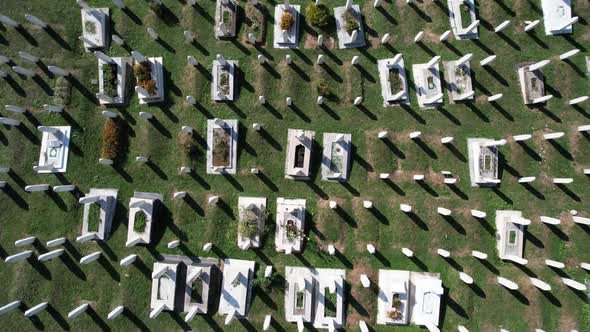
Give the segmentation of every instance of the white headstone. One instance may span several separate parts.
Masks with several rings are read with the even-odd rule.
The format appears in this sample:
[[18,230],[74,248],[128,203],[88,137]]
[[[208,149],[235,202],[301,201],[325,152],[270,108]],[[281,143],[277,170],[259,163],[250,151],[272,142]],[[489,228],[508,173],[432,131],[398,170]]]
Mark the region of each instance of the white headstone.
[[137,51],[132,51],[131,54],[132,56],[137,62],[142,63],[147,61],[147,60],[142,54]]
[[551,286],[545,282],[541,280],[536,278],[530,277],[530,280],[533,285],[538,288],[544,291],[549,291],[551,290]]
[[153,118],[153,114],[152,114],[148,112],[142,112],[144,111],[140,112],[139,111],[139,116],[145,119],[149,119],[148,120]]
[[410,213],[412,210],[412,206],[407,204],[400,204],[400,210],[406,213]]
[[503,94],[494,94],[496,95],[489,96],[487,97],[487,101],[490,102],[494,102],[502,98],[503,96]]
[[8,118],[0,117],[0,124],[2,124],[12,126],[18,126],[22,123],[21,122],[20,120]]
[[272,318],[271,315],[266,315],[263,324],[263,331],[268,331],[270,328]]
[[21,301],[14,301],[12,302],[7,304],[1,307],[0,308],[0,316],[1,316],[16,309],[20,307],[21,303]]
[[21,58],[30,62],[36,63],[39,62],[40,59],[39,58],[28,53],[23,51],[19,51],[18,54]]
[[373,205],[372,201],[366,200],[364,200],[363,203],[364,208],[369,209],[370,209],[374,206]]
[[199,64],[198,60],[193,56],[189,56],[191,55],[187,56],[187,62],[189,65],[196,66]]
[[10,111],[16,113],[22,113],[26,112],[26,108],[13,105],[5,105],[5,109],[8,111]]
[[59,113],[63,112],[64,108],[63,106],[54,105],[44,104],[43,107],[46,111],[50,112]]
[[562,54],[559,56],[560,60],[565,60],[571,57],[576,55],[581,52],[579,49],[575,49],[571,50]]
[[219,201],[219,196],[212,196],[208,198],[208,204],[211,205],[216,205]]
[[16,73],[29,77],[33,77],[37,75],[37,73],[32,70],[26,69],[22,67],[18,66],[13,66],[12,68]]
[[450,252],[444,249],[437,249],[437,254],[442,257],[447,258],[451,256]]
[[353,104],[356,106],[360,105],[363,101],[363,97],[361,96],[357,96],[354,100]]
[[114,34],[111,37],[114,43],[121,46],[125,44],[125,43],[124,39]]
[[371,283],[370,280],[366,274],[361,274],[360,277],[361,284],[362,284],[364,288],[369,288]]
[[266,60],[267,59],[263,56],[265,55],[259,54],[257,57],[259,64],[264,64]]
[[554,268],[561,269],[565,268],[565,264],[561,262],[559,262],[554,260],[546,259],[545,262],[546,265]]
[[[381,40],[381,44],[386,44],[390,41],[391,37],[390,33],[386,33],[382,36]],[[374,0],[377,1],[382,1],[380,0]]]
[[221,65],[225,66],[227,63],[227,62],[223,56],[224,55],[218,54],[216,54],[216,59]]
[[115,63],[113,59],[104,53],[100,51],[94,51],[93,54],[98,58],[106,62],[107,63],[111,64]]
[[375,254],[376,252],[376,248],[371,244],[367,244],[366,247],[367,251],[371,254]]
[[447,30],[439,37],[439,41],[443,42],[448,41],[451,37],[451,30]]
[[14,28],[18,28],[20,25],[20,24],[8,17],[0,14],[0,22],[1,22],[6,25],[10,26]]
[[102,253],[99,251],[92,253],[81,258],[79,262],[81,264],[88,264],[97,260],[100,258]]
[[503,30],[510,24],[510,20],[506,20],[504,21],[494,28],[494,32],[497,33],[501,32]]
[[109,320],[112,320],[119,316],[124,311],[125,307],[123,306],[118,306],[112,310],[107,316],[108,321]]
[[561,278],[563,283],[570,287],[579,291],[586,291],[587,289],[587,287],[583,284],[572,279],[568,278]]
[[421,42],[425,34],[425,32],[424,31],[420,31],[415,35],[414,40],[415,43]]
[[539,20],[535,20],[531,22],[524,22],[527,24],[524,29],[524,32],[529,32],[535,28],[535,27],[539,25],[541,21]]
[[482,66],[486,66],[492,63],[497,57],[496,55],[491,55],[480,61],[480,65]]
[[40,184],[36,185],[29,185],[25,186],[25,191],[30,192],[37,192],[46,191],[49,189],[49,185],[47,184]]
[[120,261],[120,265],[126,267],[130,265],[134,262],[135,262],[138,257],[136,254],[132,254],[127,256]]
[[203,248],[203,251],[207,252],[211,251],[212,247],[213,249],[213,244],[211,243],[206,243],[205,245],[204,243],[202,250]]
[[401,249],[402,253],[406,256],[409,257],[413,257],[414,254],[413,251],[408,248],[405,248],[405,247]]
[[6,263],[14,263],[26,260],[27,259],[32,255],[33,251],[31,250],[27,250],[16,254],[11,255],[5,258],[4,261]]
[[487,259],[488,255],[484,253],[479,251],[472,251],[472,256],[478,259],[483,260]]
[[78,316],[83,313],[87,310],[89,305],[86,303],[79,306],[73,310],[68,313],[68,318],[71,319],[72,319]]
[[25,311],[24,316],[26,317],[30,317],[36,315],[47,308],[48,307],[48,303],[47,302],[43,302],[41,303],[36,305]]
[[318,54],[317,60],[317,64],[324,64],[325,60],[325,55],[321,54],[319,56]]
[[151,38],[155,40],[159,39],[159,36],[158,33],[155,31],[156,30],[150,27],[148,27],[147,30],[147,31]]
[[459,272],[459,276],[460,280],[467,284],[473,284],[474,281],[472,277],[467,274],[463,272]]
[[65,244],[66,240],[68,240],[64,237],[60,237],[62,238],[59,238],[46,242],[46,246],[49,247],[54,247],[56,246]]
[[330,256],[334,256],[336,251],[334,246],[332,245],[328,245],[327,249]]
[[510,280],[503,277],[499,277],[498,275],[497,279],[498,283],[503,286],[511,290],[516,290],[519,288],[517,284]]
[[360,62],[360,57],[355,55],[355,56],[352,57],[351,62],[352,65],[358,65]]
[[98,163],[104,165],[113,165],[114,163],[114,161],[110,159],[104,158],[99,158]]
[[322,47],[324,43],[324,36],[320,34],[319,34],[317,38],[317,45],[318,47]]
[[437,207],[437,213],[438,213],[444,216],[450,216],[452,212],[451,210],[441,207]]
[[173,199],[184,199],[186,197],[187,193],[186,191],[181,191],[177,192],[174,192],[173,195]]
[[33,243],[36,241],[36,237],[32,236],[30,237],[29,237],[21,239],[15,241],[14,244],[16,247],[20,247],[32,244]]

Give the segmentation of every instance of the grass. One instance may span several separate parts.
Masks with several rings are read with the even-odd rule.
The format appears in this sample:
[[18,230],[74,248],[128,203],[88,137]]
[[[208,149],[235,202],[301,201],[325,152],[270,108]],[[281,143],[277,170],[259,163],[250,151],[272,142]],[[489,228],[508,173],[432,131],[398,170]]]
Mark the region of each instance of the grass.
[[330,292],[329,288],[326,287],[324,290],[325,301],[324,304],[325,305],[324,314],[327,317],[336,317],[337,311],[337,296],[336,292],[332,293]]
[[[373,273],[382,268],[440,272],[446,290],[442,331],[453,331],[460,324],[472,331],[497,330],[500,325],[511,331],[588,329],[588,304],[560,282],[559,276],[542,262],[560,255],[568,263],[564,272],[582,282],[589,275],[575,266],[586,259],[590,248],[587,230],[566,220],[559,227],[565,238],[537,220],[539,215],[556,216],[571,209],[587,213],[588,179],[580,171],[590,166],[590,145],[586,137],[575,132],[576,126],[590,123],[589,106],[569,107],[567,100],[588,94],[590,87],[583,56],[574,56],[570,63],[554,61],[542,70],[546,81],[556,93],[545,109],[533,109],[523,106],[515,69],[518,64],[548,59],[577,47],[587,54],[590,26],[578,23],[570,37],[545,36],[542,24],[533,36],[521,33],[521,21],[542,18],[539,2],[493,1],[478,2],[478,16],[494,26],[508,19],[514,23],[504,31],[507,41],[482,26],[479,41],[451,41],[449,46],[425,38],[424,48],[411,42],[420,29],[437,37],[449,28],[448,12],[428,1],[409,6],[402,2],[383,2],[384,12],[372,9],[372,1],[360,1],[367,40],[391,32],[393,51],[384,46],[347,50],[330,49],[325,62],[330,71],[315,76],[315,59],[325,51],[304,47],[309,31],[302,16],[298,51],[272,49],[272,27],[269,19],[260,51],[241,41],[220,41],[214,38],[215,2],[199,1],[195,8],[180,1],[165,1],[160,17],[154,14],[143,0],[125,0],[132,16],[114,7],[109,0],[89,0],[90,6],[111,7],[112,28],[144,56],[163,56],[166,102],[161,105],[141,105],[133,92],[128,106],[119,108],[98,106],[89,99],[98,91],[98,60],[82,48],[80,8],[68,2],[31,0],[26,7],[16,0],[2,1],[2,13],[22,23],[30,37],[8,27],[0,27],[1,52],[19,65],[38,71],[39,79],[17,77],[5,63],[0,65],[13,81],[0,80],[0,105],[13,104],[31,108],[31,114],[19,115],[0,110],[1,116],[22,120],[19,128],[0,127],[0,166],[11,168],[13,173],[0,176],[8,188],[0,193],[0,252],[3,257],[20,251],[12,245],[18,239],[33,235],[44,241],[64,236],[73,241],[79,235],[83,209],[73,194],[25,193],[24,185],[75,183],[83,194],[91,188],[118,188],[118,203],[107,248],[98,243],[72,243],[76,250],[63,253],[75,262],[83,255],[101,250],[112,271],[97,263],[71,269],[59,259],[34,267],[29,264],[0,264],[0,277],[6,286],[0,297],[1,305],[20,299],[28,308],[47,300],[63,318],[81,301],[90,301],[100,320],[114,331],[150,329],[154,331],[187,329],[180,318],[166,313],[149,320],[151,280],[135,267],[121,268],[118,260],[137,253],[150,271],[159,254],[184,254],[178,249],[168,249],[166,243],[178,239],[195,255],[256,260],[258,271],[272,264],[280,277],[286,265],[343,268],[347,270],[346,310],[351,330],[357,329],[356,320],[363,319],[378,331],[387,330],[375,325],[376,295],[353,279],[362,270]],[[307,199],[306,235],[322,248],[333,243],[343,255],[330,256],[306,245],[303,254],[289,256],[275,252],[272,229],[257,252],[237,249],[236,203],[239,196],[267,197],[270,223],[274,223],[277,196]],[[312,177],[309,183],[283,179],[287,128],[315,130],[319,148],[323,132],[352,133],[353,155],[348,185],[320,181],[321,147],[312,157]],[[447,105],[437,110],[418,110],[410,65],[429,61],[434,54],[453,61],[468,53],[474,53],[472,65],[476,103]],[[495,252],[494,211],[500,208],[522,210],[524,217],[531,219],[524,251],[530,270],[552,286],[555,299],[529,288],[528,276],[512,263],[499,261]],[[527,132],[535,135],[527,144],[532,152],[513,142],[502,147],[502,185],[497,190],[469,186],[466,139],[470,137],[506,138]],[[206,119],[240,119],[237,174],[230,177],[206,174]],[[134,191],[164,193],[163,212],[154,228],[152,246],[126,248],[128,202]],[[72,125],[68,171],[58,177],[30,171],[40,153],[37,125]],[[402,52],[410,81],[411,107],[383,107],[376,60],[392,57]],[[128,146],[117,168],[99,165],[104,110],[118,111],[128,126]],[[62,330],[93,331],[102,328],[90,315],[83,315],[73,320],[56,320],[47,312],[30,321],[17,311],[0,317],[4,330]],[[234,104],[211,102],[211,64],[218,52],[240,64]],[[255,329],[260,329],[266,314],[272,313],[277,329],[294,330],[294,325],[284,321],[284,290],[277,288],[269,291],[256,288],[248,320]],[[66,82],[19,58],[16,51],[25,51],[42,58],[43,63],[72,71],[71,99],[63,114],[48,114],[41,105],[54,103],[57,81]],[[486,252],[499,274],[519,283],[525,301],[495,284],[496,274],[468,255],[472,249]],[[183,124],[194,128],[193,175],[179,174],[185,156],[176,136]],[[194,330],[243,330],[237,320],[224,327],[222,315],[213,314],[210,318],[198,317],[188,325]],[[483,293],[478,293],[458,281],[457,270],[434,253],[437,248],[449,249],[462,270],[472,276]],[[362,76],[363,108],[354,107],[345,96],[349,85],[353,97],[353,73]],[[328,79],[331,92],[338,98],[317,106],[316,81]],[[546,131],[564,131],[567,135],[557,141],[574,159],[569,159],[540,136]],[[22,19],[26,12],[48,23],[63,42]],[[459,179],[456,192],[433,179],[446,169]],[[120,304],[139,319],[107,320],[105,315]],[[569,195],[545,179],[552,177],[573,177]],[[491,72],[473,64],[490,54],[498,55]],[[590,20],[588,9],[578,0],[572,7],[581,22]],[[517,183],[518,176],[538,176],[533,186],[537,194]],[[406,136],[418,129],[431,155]],[[228,208],[207,206],[207,195],[219,195]],[[437,215],[436,206],[452,209],[455,224]],[[412,174],[426,174],[430,192],[413,182]],[[443,136],[454,136],[457,154],[439,143]],[[489,218],[479,221],[468,215],[472,207],[486,212]],[[411,204],[417,217],[413,219],[398,209],[400,203]],[[128,56],[126,49],[112,44],[108,56]],[[420,263],[408,259],[399,252],[402,247],[412,248]],[[376,138],[378,131],[388,129],[393,147]],[[152,26],[166,44],[154,42],[144,30]],[[184,44],[184,30],[195,32],[197,45]],[[186,55],[195,56],[203,66],[189,69],[186,64]],[[504,93],[498,104],[486,103],[481,96]],[[172,200],[172,192],[186,190],[191,200]],[[383,256],[368,255],[363,247],[370,241]],[[271,69],[259,66],[255,56],[264,52]],[[361,206],[364,199],[372,199],[377,213],[372,213]],[[361,58],[360,69],[346,68],[355,54]],[[267,182],[248,172],[249,167],[259,167]],[[337,198],[341,210],[330,210],[325,201]],[[152,112],[156,121],[149,122],[139,116],[140,111]],[[250,130],[252,123],[262,123],[266,135]],[[378,172],[391,172],[392,184],[379,179]],[[151,157],[148,165],[133,161],[138,154]],[[203,244],[214,242],[217,252],[202,252]],[[284,55],[291,54],[296,66],[284,66]],[[265,91],[266,105],[257,104],[258,91]],[[198,103],[194,107],[183,100],[186,95],[193,95]],[[296,107],[288,108],[283,101],[290,95]],[[325,1],[330,11],[342,1]],[[246,27],[239,11],[240,36]],[[272,5],[259,2],[272,17]]]
[[147,217],[145,213],[141,211],[137,211],[135,215],[134,230],[135,232],[139,233],[143,233],[145,230],[147,222]]
[[88,232],[97,232],[99,231],[100,219],[100,204],[96,203],[94,203],[89,205],[88,220]]

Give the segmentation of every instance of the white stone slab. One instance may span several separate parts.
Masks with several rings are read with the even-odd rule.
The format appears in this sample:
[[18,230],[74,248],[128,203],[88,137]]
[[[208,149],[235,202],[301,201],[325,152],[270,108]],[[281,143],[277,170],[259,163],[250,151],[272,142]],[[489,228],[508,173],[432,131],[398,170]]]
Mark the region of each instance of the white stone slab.
[[[231,120],[209,119],[207,122],[207,174],[221,174],[225,173],[230,174],[235,174],[237,169],[238,127],[238,120]],[[227,164],[220,163],[216,165],[213,156],[213,151],[216,147],[214,140],[214,132],[221,132],[221,129],[223,134],[222,138],[227,139],[227,143],[230,146],[225,146],[228,155],[227,158]]]

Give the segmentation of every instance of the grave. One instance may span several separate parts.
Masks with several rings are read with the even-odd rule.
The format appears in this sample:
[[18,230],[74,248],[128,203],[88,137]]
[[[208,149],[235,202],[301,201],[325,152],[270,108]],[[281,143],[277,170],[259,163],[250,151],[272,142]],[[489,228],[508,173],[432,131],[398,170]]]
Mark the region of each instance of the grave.
[[286,283],[285,288],[285,318],[287,322],[295,323],[300,319],[304,322],[308,323],[313,322],[312,317],[314,306],[314,296],[315,280],[311,269],[304,267],[299,267],[285,266],[285,279]]
[[[84,205],[82,230],[81,231],[81,237],[89,237],[100,240],[106,241],[109,237],[117,203],[118,189],[103,189],[91,188],[89,192],[85,197],[80,199],[80,203]],[[91,236],[93,233],[94,237]]]
[[477,18],[474,0],[448,0],[449,15],[451,28],[456,40],[477,39],[479,38],[478,31],[479,22]]
[[226,258],[224,262],[223,278],[221,294],[219,306],[219,313],[223,315],[234,315],[238,318],[247,317],[252,293],[252,281],[255,269],[255,261],[232,259]]
[[351,134],[325,133],[323,135],[323,147],[322,164],[321,168],[323,181],[329,181],[346,182],[348,179],[348,173],[350,162]]
[[131,57],[114,57],[108,62],[101,58],[98,58],[99,90],[97,97],[101,105],[118,105],[125,104],[127,91],[127,79],[132,62]]
[[238,120],[208,119],[207,124],[207,174],[235,174],[237,167],[238,129]]
[[315,132],[311,131],[296,129],[288,129],[287,146],[287,154],[285,160],[285,178],[297,180],[308,180],[310,175],[311,153],[312,153],[313,143]]
[[274,26],[273,33],[273,47],[282,49],[291,48],[298,48],[299,27],[300,21],[300,5],[295,5],[289,4],[289,0],[285,0],[285,4],[278,4],[275,6],[273,26]]
[[496,230],[497,248],[500,259],[509,260],[514,260],[513,257],[522,259],[523,257],[524,237],[525,239],[524,230],[524,225],[518,221],[522,218],[522,212],[518,211],[504,210],[496,210],[495,222]]
[[365,41],[361,10],[359,5],[352,4],[352,0],[347,0],[346,5],[334,8],[334,14],[339,46],[340,49],[353,48],[365,47]]
[[126,246],[129,247],[139,244],[149,244],[151,240],[151,236],[153,223],[157,221],[158,208],[158,204],[164,200],[162,194],[141,192],[134,192],[134,196],[130,198],[129,207],[129,217],[128,232]]
[[232,38],[236,36],[237,14],[238,6],[235,0],[216,0],[215,19],[215,37],[219,39],[224,38]]
[[338,330],[343,328],[345,324],[345,269],[316,269],[314,275],[316,280],[315,295],[315,301],[314,328],[319,329],[323,329]]
[[520,87],[523,98],[523,102],[527,105],[538,103],[538,99],[545,97],[545,89],[544,76],[540,69],[532,70],[529,69],[533,63],[529,63],[520,66],[517,71],[518,72],[519,80]]
[[212,100],[217,101],[232,101],[236,98],[234,86],[235,88],[236,69],[238,65],[238,61],[226,60],[220,55],[218,55],[216,60],[213,61],[212,74],[213,79],[211,85],[211,92]]
[[427,63],[421,64],[414,64],[412,67],[414,81],[416,88],[416,94],[420,108],[433,108],[439,106],[443,103],[443,96],[439,66],[440,56],[436,56]]
[[157,309],[168,311],[173,311],[175,308],[175,298],[177,278],[178,263],[167,263],[155,262],[153,266],[153,270],[151,278],[152,282],[150,304],[150,309],[154,310],[150,313],[150,318],[154,318],[158,314]]
[[135,51],[133,51],[134,65],[133,70],[136,77],[136,83],[135,90],[138,94],[139,102],[141,105],[146,104],[162,102],[164,99],[164,86],[163,63],[163,57],[151,57],[147,58]]
[[545,34],[548,35],[571,34],[573,31],[572,15],[571,0],[541,0],[541,6],[543,14],[543,21],[545,29]]
[[505,140],[496,141],[492,139],[482,138],[468,138],[467,140],[471,186],[495,186],[500,183],[499,174],[499,169],[498,146],[506,144]]
[[420,326],[426,326],[430,329],[429,325],[439,326],[439,319],[441,302],[441,298],[444,292],[439,273],[418,272],[397,270],[379,270],[379,282],[378,303],[377,324],[384,325],[406,325],[411,323]]
[[470,61],[473,54],[467,54],[458,60],[452,61],[443,61],[444,75],[448,90],[450,103],[462,102],[474,99],[474,92],[472,82]]
[[250,248],[259,248],[261,244],[261,239],[265,229],[265,224],[267,216],[266,203],[266,198],[262,197],[246,197],[240,196],[238,199],[238,229],[237,242],[239,249],[246,250]]
[[297,253],[302,251],[302,247],[305,231],[305,225],[306,203],[305,199],[288,199],[280,197],[277,200],[276,226],[275,241],[276,251],[283,251],[287,254],[291,254],[293,252]]
[[408,83],[407,78],[407,74],[404,67],[404,61],[401,54],[397,54],[392,58],[378,60],[378,66],[381,88],[381,92],[384,102],[384,106],[390,105],[403,104],[409,105],[410,103]]
[[71,126],[41,126],[37,128],[42,132],[41,144],[38,167],[37,165],[35,171],[40,174],[55,173],[65,173],[67,168],[69,148],[71,130]]
[[194,317],[197,314],[207,314],[208,312],[210,289],[212,282],[212,264],[200,264],[198,265],[187,265],[186,268],[185,287],[184,296],[184,307],[183,311],[187,313],[187,319],[184,320],[189,320],[190,316]]
[[95,49],[102,49],[106,51],[108,49],[110,36],[109,28],[110,22],[110,8],[90,8],[82,1],[77,1],[83,8],[81,9],[82,27],[82,34],[81,38],[84,44],[84,48],[88,52]]

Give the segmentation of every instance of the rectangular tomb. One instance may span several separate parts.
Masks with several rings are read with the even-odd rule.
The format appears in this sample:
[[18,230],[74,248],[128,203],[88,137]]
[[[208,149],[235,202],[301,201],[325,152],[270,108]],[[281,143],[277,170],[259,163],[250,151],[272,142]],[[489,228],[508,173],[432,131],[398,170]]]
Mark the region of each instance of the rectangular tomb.
[[397,54],[394,58],[378,60],[378,67],[381,86],[381,92],[385,106],[399,104],[404,104],[409,105],[410,103],[408,83],[407,78],[407,74],[404,67],[404,61],[401,54]]
[[255,268],[255,261],[232,259],[224,259],[223,282],[221,293],[219,308],[219,313],[226,315],[231,314],[235,311],[236,317],[247,317],[249,306],[252,290],[252,280]]
[[127,83],[128,70],[132,63],[132,59],[128,57],[112,57],[114,63],[107,63],[102,59],[98,58],[99,86],[99,93],[97,97],[101,105],[120,105],[126,102],[125,98],[127,90],[126,82]]
[[261,238],[264,232],[267,215],[266,204],[266,198],[262,197],[244,197],[240,196],[238,200],[238,242],[238,247],[244,250],[251,248],[259,248],[261,244]]
[[238,5],[235,0],[216,0],[215,23],[215,37],[219,39],[220,38],[232,38],[236,36],[237,14]]
[[414,81],[416,88],[416,92],[418,103],[421,108],[433,108],[442,105],[444,96],[442,89],[440,75],[439,65],[437,62],[431,69],[425,64],[415,64],[412,66]]
[[108,239],[117,203],[118,189],[99,189],[91,188],[89,192],[86,196],[96,196],[100,198],[94,203],[84,204],[83,217],[83,222],[81,234],[82,237],[95,232],[95,239],[106,241]]
[[[140,104],[155,103],[164,101],[164,86],[163,63],[163,57],[151,57],[142,63],[135,61],[134,72],[137,79],[136,88],[138,95]],[[139,72],[141,72],[141,76],[137,76]]]
[[207,121],[207,174],[235,174],[237,168],[238,124],[238,120],[231,120],[211,119]]
[[[273,47],[282,49],[291,48],[298,48],[298,42],[300,18],[300,5],[284,4],[276,4],[274,14]],[[284,30],[280,27],[281,17],[286,13],[292,15],[293,21],[289,28]]]
[[496,185],[500,182],[499,175],[499,166],[498,149],[496,145],[491,145],[495,142],[493,139],[479,138],[468,138],[467,142],[468,146],[470,177],[472,186],[492,186]]
[[445,69],[445,80],[448,86],[449,96],[450,103],[458,102],[462,102],[474,99],[474,92],[472,83],[470,61],[465,62],[461,64],[457,61],[447,61],[442,63]]
[[82,34],[84,47],[87,52],[96,49],[102,49],[106,51],[108,49],[110,36],[109,28],[110,20],[110,12],[109,8],[92,8],[89,10],[81,9],[82,27]]
[[[354,4],[347,8],[344,6],[334,8],[334,12],[339,46],[340,49],[365,47],[364,27],[363,27],[362,16],[359,5]],[[355,27],[357,29],[347,30],[347,25],[350,26]],[[354,34],[353,31],[357,31]]]
[[314,311],[315,279],[312,270],[306,267],[297,267],[287,266],[285,269],[285,279],[286,283],[285,292],[285,318],[287,322],[295,323],[300,318],[305,322],[312,322],[312,315]]
[[177,262],[173,264],[156,262],[153,266],[150,308],[154,309],[164,305],[164,311],[170,311],[174,310],[174,302],[175,298],[178,264]]
[[351,139],[351,134],[328,133],[324,133],[323,140],[322,173],[322,180],[327,181],[331,181],[346,182],[348,179],[348,172],[350,161]]
[[157,204],[162,201],[163,197],[161,194],[151,193],[135,192],[129,203],[129,216],[128,233],[126,246],[129,247],[139,244],[149,244],[151,240],[152,227],[157,213]]
[[297,129],[288,129],[287,154],[285,160],[285,178],[299,180],[308,180],[310,175],[311,154],[313,146],[313,142],[316,132]]
[[186,269],[184,303],[184,312],[189,312],[196,311],[197,314],[208,314],[208,309],[210,288],[212,281],[212,277],[211,273],[212,267],[211,265],[187,265]]
[[571,0],[541,0],[541,4],[543,15],[543,19],[546,35],[571,34],[573,31],[573,25],[571,24],[572,16]]
[[522,219],[522,211],[502,210],[497,210],[496,213],[495,220],[497,243],[497,248],[500,259],[509,259],[513,257],[523,258],[524,236],[524,225],[517,223],[518,219]]
[[477,20],[475,5],[474,0],[448,0],[449,15],[451,28],[455,38],[459,40],[470,39],[475,39],[479,38],[478,31],[478,25],[473,25]]
[[540,69],[532,71],[529,70],[529,64],[520,67],[518,70],[519,81],[522,95],[523,97],[523,101],[526,105],[535,104],[534,100],[545,96],[544,80],[544,76]]
[[238,61],[226,60],[224,65],[217,60],[213,60],[212,74],[213,78],[211,85],[211,92],[212,100],[217,101],[233,101],[235,97],[234,94],[234,90],[236,74],[236,68],[238,65]]
[[276,227],[275,240],[276,251],[283,251],[287,254],[291,254],[293,251],[297,253],[302,251],[302,244],[304,239],[305,229],[305,215],[306,203],[305,199],[287,199],[281,197],[277,199]]
[[38,165],[36,172],[40,174],[55,173],[65,173],[67,169],[71,128],[70,126],[53,126],[49,127],[56,130],[55,132],[43,131]]
[[342,329],[345,324],[345,269],[316,269],[316,277],[315,308],[314,327],[320,329],[330,329],[332,326],[336,329]]

